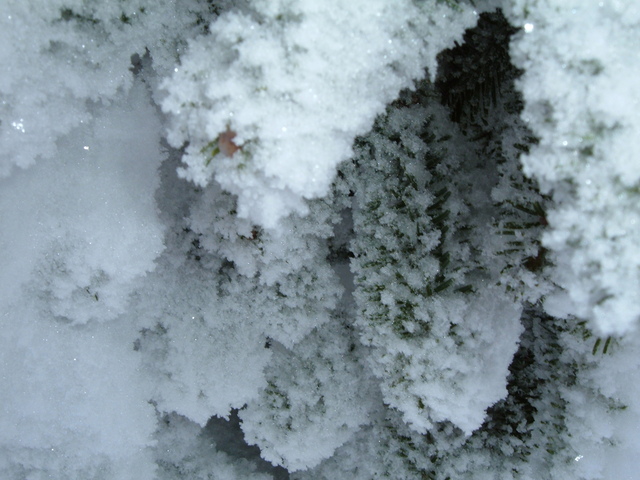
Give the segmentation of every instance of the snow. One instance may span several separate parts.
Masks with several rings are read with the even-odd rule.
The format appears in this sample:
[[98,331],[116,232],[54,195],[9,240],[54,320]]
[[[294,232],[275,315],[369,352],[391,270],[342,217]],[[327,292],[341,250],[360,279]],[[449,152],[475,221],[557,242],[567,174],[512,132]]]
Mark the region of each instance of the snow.
[[156,379],[152,396],[159,412],[176,413],[203,427],[212,415],[227,417],[231,409],[240,407],[257,396],[258,389],[265,384],[262,372],[271,354],[265,347],[265,337],[261,328],[254,321],[254,313],[250,307],[234,308],[238,298],[217,298],[215,282],[205,277],[193,275],[187,277],[178,275],[171,281],[167,281],[165,271],[167,267],[162,260],[159,275],[150,276],[142,294],[142,299],[136,310],[144,320],[143,329],[136,345],[144,360],[144,370],[149,377]]
[[208,434],[197,425],[178,415],[173,414],[164,416],[159,422],[160,426],[156,435],[158,442],[158,461],[160,468],[157,478],[161,480],[173,479],[178,476],[191,479],[240,480],[272,480],[274,476],[256,471],[256,466],[249,461],[243,459],[233,458],[217,449],[216,438]]
[[143,57],[147,51],[153,54],[153,62],[157,72],[165,75],[173,68],[183,43],[179,36],[196,31],[195,19],[209,8],[197,0],[186,0],[179,5],[172,0],[153,2],[134,0],[123,2],[87,2],[80,0],[33,0],[25,2],[11,0],[4,4],[3,14],[0,18],[0,64],[5,66],[0,81],[0,140],[3,146],[0,156],[0,178],[8,175],[15,166],[28,167],[40,159],[52,158],[57,154],[57,140],[91,119],[96,105],[109,103],[125,94],[132,84],[131,56]]
[[[473,274],[476,259],[471,256],[470,240],[456,229],[467,219],[477,215],[475,211],[469,212],[464,169],[473,165],[470,151],[464,149],[465,141],[451,124],[441,106],[422,107],[409,105],[405,96],[377,122],[371,134],[361,140],[357,156],[358,167],[352,187],[356,192],[354,214],[354,259],[352,266],[356,280],[355,298],[359,309],[358,323],[364,344],[373,346],[370,362],[373,372],[379,377],[385,402],[402,412],[404,421],[419,433],[426,433],[438,423],[450,422],[469,436],[482,425],[487,408],[506,396],[506,377],[521,331],[520,321],[521,308],[503,289],[489,286],[499,279],[483,278],[483,290],[478,294],[463,294],[460,290]],[[432,141],[416,133],[416,126],[430,129]],[[429,171],[425,165],[439,157],[439,172]],[[413,97],[416,104],[420,94],[429,99],[429,88],[424,86]],[[451,138],[443,142],[445,131]],[[447,193],[437,196],[444,186]],[[443,210],[449,215],[441,221]]]
[[139,360],[130,347],[136,331],[128,321],[113,321],[108,329],[98,326],[76,327],[43,315],[27,300],[36,293],[28,291],[26,296],[18,297],[10,312],[3,308],[2,325],[3,334],[0,349],[0,375],[3,385],[0,396],[3,412],[0,418],[0,471],[3,478],[78,478],[127,479],[133,475],[142,479],[154,479],[155,465],[152,458],[152,435],[155,429],[155,411],[148,403],[149,383],[140,373]]
[[130,98],[125,98],[60,140],[57,157],[3,181],[0,199],[4,227],[0,235],[4,268],[0,274],[3,305],[12,300],[21,285],[32,277],[44,295],[49,295],[52,314],[76,323],[85,323],[91,319],[108,320],[124,312],[135,280],[154,268],[154,261],[163,248],[163,228],[157,216],[154,195],[158,182],[156,170],[162,158],[158,147],[160,128],[144,88],[139,85],[131,90]]
[[[640,280],[637,133],[640,126],[637,54],[640,8],[634,1],[568,2],[558,0],[414,1],[211,0],[91,2],[83,0],[8,0],[0,18],[0,360],[0,478],[43,479],[140,480],[310,478],[561,479],[594,480],[635,478],[639,428]],[[233,448],[225,427],[244,439],[244,448]]]
[[520,84],[527,105],[522,115],[541,141],[530,154],[523,157],[524,170],[539,181],[543,190],[552,192],[556,205],[548,217],[551,229],[544,238],[544,245],[554,252],[557,282],[566,291],[550,297],[550,312],[564,312],[588,319],[604,334],[620,334],[635,329],[640,313],[637,293],[639,285],[637,247],[639,239],[633,226],[639,214],[633,193],[639,181],[637,132],[640,127],[638,75],[638,63],[631,61],[636,55],[640,9],[635,2],[604,1],[596,3],[548,1],[531,9],[525,0],[509,7],[515,25],[526,23],[536,27],[522,32],[512,46],[514,61],[526,70]]
[[[2,369],[3,387],[2,444],[3,472],[47,472],[55,478],[84,473],[92,478],[103,467],[107,478],[126,478],[135,471],[143,478],[154,478],[150,436],[155,428],[154,410],[147,402],[149,392],[146,380],[140,376],[140,362],[130,348],[136,334],[135,324],[118,317],[126,311],[130,296],[144,275],[155,268],[154,261],[163,249],[163,228],[157,216],[154,195],[159,182],[156,170],[162,158],[158,147],[160,126],[144,86],[133,86],[128,97],[96,114],[95,118],[59,141],[56,157],[2,180],[0,207],[3,221],[0,312],[3,324]],[[94,322],[109,320],[109,327],[101,328]],[[3,474],[7,479],[21,473]]]
[[310,335],[291,352],[273,346],[275,359],[267,370],[267,387],[261,391],[260,396],[246,406],[239,414],[242,421],[242,429],[248,442],[260,446],[262,457],[276,465],[282,465],[290,471],[303,470],[316,466],[323,460],[332,456],[335,450],[351,438],[361,425],[368,423],[368,415],[375,405],[371,400],[375,392],[366,384],[367,372],[350,351],[350,345],[354,340],[341,322],[335,321]]
[[[425,66],[435,75],[435,55],[475,21],[474,13],[465,8],[454,17],[448,7],[436,4],[417,4],[405,1],[391,5],[384,1],[364,2],[323,2],[321,6],[310,2],[254,2],[251,11],[238,10],[224,13],[210,26],[211,35],[194,39],[173,76],[163,84],[168,92],[162,108],[174,117],[168,139],[177,148],[188,143],[181,175],[199,185],[207,185],[213,177],[226,190],[238,196],[238,215],[262,226],[273,227],[291,212],[304,214],[308,211],[304,200],[327,195],[337,164],[351,156],[351,144],[355,136],[368,130],[377,114],[404,88],[409,87],[412,79],[420,77]],[[227,129],[237,134],[234,141],[242,149],[230,158],[220,153],[211,158],[210,145]]]

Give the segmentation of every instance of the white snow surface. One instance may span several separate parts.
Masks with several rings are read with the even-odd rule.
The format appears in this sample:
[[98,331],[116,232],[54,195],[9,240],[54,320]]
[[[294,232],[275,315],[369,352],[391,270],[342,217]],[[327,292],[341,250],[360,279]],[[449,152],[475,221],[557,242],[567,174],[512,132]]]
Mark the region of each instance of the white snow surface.
[[131,55],[144,56],[146,51],[154,55],[154,68],[163,75],[175,63],[181,45],[178,37],[194,29],[193,23],[197,14],[207,8],[197,0],[161,0],[153,2],[142,0],[128,0],[124,2],[92,2],[81,0],[3,0],[0,21],[0,64],[4,66],[0,80],[0,178],[9,174],[15,166],[26,168],[38,160],[53,158],[57,152],[57,140],[91,119],[95,104],[106,104],[124,94],[132,86]]
[[0,181],[0,217],[3,225],[0,234],[0,316],[3,333],[0,351],[0,403],[4,407],[0,420],[0,471],[4,478],[103,478],[107,479],[152,478],[155,467],[150,450],[155,423],[155,411],[148,401],[150,393],[146,379],[140,374],[140,360],[131,347],[137,332],[136,324],[118,317],[128,308],[130,296],[146,273],[154,269],[154,261],[163,249],[163,228],[157,216],[154,195],[158,183],[157,168],[163,157],[158,149],[160,126],[144,86],[136,85],[124,99],[96,112],[95,117],[59,140],[56,156]]
[[134,280],[154,268],[154,260],[163,249],[164,229],[157,216],[154,194],[158,184],[157,168],[163,158],[159,149],[160,125],[143,86],[137,84],[128,96],[104,110],[96,113],[94,120],[86,122],[58,142],[56,157],[0,181],[0,208],[3,224],[0,234],[0,253],[3,267],[0,271],[0,304],[5,308],[14,299],[22,285],[31,279],[48,298],[52,314],[76,323],[85,323],[91,319],[108,320],[125,311]]
[[[518,338],[523,329],[519,322],[521,310],[496,287],[471,300],[464,301],[458,298],[448,298],[444,301],[434,301],[428,311],[418,312],[416,318],[433,321],[433,336],[427,339],[402,341],[388,334],[380,336],[378,347],[385,349],[385,353],[378,358],[372,368],[383,380],[381,386],[385,401],[402,412],[404,421],[418,432],[424,433],[433,428],[435,423],[449,421],[468,435],[481,426],[486,416],[486,409],[507,395],[506,380],[510,363],[517,348]],[[459,333],[462,341],[458,345],[447,333],[452,324]],[[403,372],[402,381],[389,382],[397,372]]]
[[[402,88],[412,87],[412,80],[423,77],[425,66],[435,76],[437,53],[461,36],[464,30],[476,21],[476,13],[467,8],[452,9],[444,3],[401,1],[390,3],[382,0],[349,2],[336,0],[316,2],[310,0],[276,1],[259,0],[251,3],[251,8],[224,13],[210,25],[211,34],[193,40],[175,73],[165,84],[168,93],[162,108],[173,117],[168,139],[174,147],[187,146],[180,175],[204,186],[214,177],[226,190],[238,196],[238,215],[262,226],[271,227],[291,212],[307,213],[306,199],[321,197],[327,194],[338,164],[349,157],[354,136],[367,132],[376,117]],[[218,135],[227,131],[237,132],[234,142],[242,148],[229,158],[223,153],[213,155]]]
[[33,308],[33,300],[28,299],[36,293],[29,290],[8,312],[4,304],[0,321],[3,334],[0,340],[0,403],[2,407],[0,418],[0,476],[5,479],[38,478],[64,479],[77,478],[116,480],[154,478],[155,465],[152,458],[153,435],[156,423],[154,408],[147,402],[149,391],[147,380],[140,374],[139,359],[130,346],[137,332],[128,321],[113,321],[106,328],[98,324],[78,327],[54,321]]
[[551,228],[544,238],[544,245],[551,250],[556,267],[552,277],[563,290],[548,297],[546,303],[549,313],[559,317],[571,315],[588,320],[604,334],[621,334],[636,328],[640,314],[640,257],[638,253],[640,212],[636,191],[640,185],[640,84],[637,79],[640,73],[637,51],[640,40],[640,5],[634,0],[589,2],[557,0],[535,1],[520,0],[512,3],[507,10],[514,24],[523,26],[522,31],[512,45],[512,53],[515,63],[526,70],[519,84],[527,104],[522,116],[541,141],[529,154],[523,157],[524,171],[539,181],[542,189],[552,193],[556,206],[547,216]]
[[[486,284],[465,298],[459,292],[429,300],[404,327],[416,329],[417,320],[434,325],[433,335],[400,340],[387,323],[369,330],[363,345],[357,342],[354,307],[340,304],[344,289],[330,261],[329,243],[339,210],[351,200],[326,198],[338,164],[350,156],[353,139],[370,128],[376,115],[427,69],[435,75],[435,56],[477,21],[471,8],[434,1],[259,0],[221,3],[220,16],[208,0],[161,1],[7,0],[0,18],[0,317],[0,475],[10,480],[35,479],[149,480],[270,478],[251,462],[225,455],[202,434],[208,418],[242,408],[246,438],[261,447],[264,458],[293,470],[329,465],[328,471],[358,471],[358,462],[382,466],[360,468],[358,479],[409,471],[398,444],[438,427],[447,435],[456,428],[468,437],[482,425],[488,408],[505,396],[509,364],[519,344],[521,307],[504,291]],[[640,119],[637,54],[640,8],[635,1],[514,0],[503,5],[512,22],[524,28],[513,44],[513,57],[526,71],[520,83],[526,105],[523,115],[541,142],[523,160],[524,167],[554,198],[544,243],[555,265],[548,274],[560,289],[545,298],[545,309],[554,316],[588,318],[605,336],[600,344],[576,327],[561,334],[562,365],[577,371],[572,385],[547,384],[561,400],[562,426],[554,438],[564,449],[548,468],[554,478],[631,479],[638,450],[640,346],[634,328],[640,315],[638,160]],[[180,175],[196,184],[159,190],[163,126],[159,103],[169,117],[168,142],[186,152]],[[214,153],[220,133],[235,131],[238,150],[232,157]],[[395,286],[381,295],[381,303],[392,307],[401,298]],[[133,54],[154,70],[131,74]],[[421,257],[421,274],[439,267],[426,256]],[[424,276],[411,271],[410,284],[420,287]],[[480,449],[469,454],[486,463],[489,454]],[[414,449],[412,461],[430,462]],[[576,454],[572,462],[563,462],[568,451]],[[608,333],[628,336],[604,340]]]

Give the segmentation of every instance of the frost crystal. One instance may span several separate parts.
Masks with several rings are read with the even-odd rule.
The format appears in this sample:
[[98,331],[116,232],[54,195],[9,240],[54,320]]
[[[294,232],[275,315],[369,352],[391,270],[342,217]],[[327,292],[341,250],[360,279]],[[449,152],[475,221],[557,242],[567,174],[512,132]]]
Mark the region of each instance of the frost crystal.
[[636,477],[640,418],[640,301],[638,117],[638,61],[640,10],[635,0],[587,2],[552,0],[240,0],[117,0],[6,0],[0,16],[0,397],[0,479],[174,480],[308,479],[509,480],[610,480]]
[[634,2],[603,2],[586,4],[582,2],[549,1],[534,8],[527,8],[530,2],[518,2],[509,9],[513,23],[536,24],[536,29],[528,34],[521,34],[512,47],[515,62],[526,70],[520,84],[526,103],[523,117],[541,141],[523,160],[525,170],[539,181],[543,189],[552,193],[556,205],[547,217],[551,228],[544,238],[544,245],[553,252],[554,279],[563,290],[547,298],[546,305],[550,314],[563,317],[571,314],[589,320],[604,334],[620,334],[635,329],[640,315],[640,258],[636,252],[640,239],[636,225],[640,218],[637,191],[640,179],[639,144],[638,140],[640,89],[636,80],[640,67],[634,59],[639,41],[640,10]]
[[[374,118],[400,90],[411,85],[411,80],[422,76],[424,67],[435,73],[435,56],[476,19],[466,8],[454,16],[450,7],[429,2],[418,3],[407,1],[392,4],[377,0],[372,2],[326,2],[316,5],[305,1],[282,2],[253,2],[251,10],[237,10],[225,13],[210,25],[210,35],[190,41],[188,54],[181,59],[181,67],[164,86],[169,93],[162,106],[173,118],[169,139],[176,148],[187,144],[181,176],[205,186],[213,177],[228,191],[238,196],[238,215],[262,226],[271,227],[291,212],[307,213],[306,199],[321,197],[328,193],[337,165],[350,156],[353,138],[370,128]],[[236,132],[235,143],[242,148],[232,158],[216,153],[215,144],[220,134],[229,130]]]

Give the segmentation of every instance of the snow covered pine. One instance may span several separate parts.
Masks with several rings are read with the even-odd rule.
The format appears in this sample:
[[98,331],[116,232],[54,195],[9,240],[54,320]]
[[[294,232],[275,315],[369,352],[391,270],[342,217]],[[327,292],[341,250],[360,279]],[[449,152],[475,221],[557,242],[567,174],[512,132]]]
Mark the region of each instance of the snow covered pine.
[[313,479],[636,480],[640,446],[640,255],[640,108],[640,4],[635,0],[178,0],[6,0],[0,24],[0,479],[167,480]]

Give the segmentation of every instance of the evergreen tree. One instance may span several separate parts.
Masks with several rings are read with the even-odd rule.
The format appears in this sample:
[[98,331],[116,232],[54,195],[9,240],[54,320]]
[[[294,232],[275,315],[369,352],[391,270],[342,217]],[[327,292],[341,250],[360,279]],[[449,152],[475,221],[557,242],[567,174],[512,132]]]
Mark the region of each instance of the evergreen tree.
[[0,370],[0,477],[10,479],[241,479],[550,479],[603,480],[628,478],[640,447],[640,367],[637,234],[639,64],[635,62],[640,12],[633,1],[578,2],[561,0],[397,1],[214,0],[148,1],[33,0],[8,2],[0,22],[0,58],[5,68],[0,79]]

